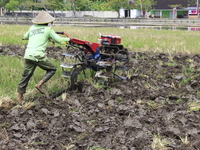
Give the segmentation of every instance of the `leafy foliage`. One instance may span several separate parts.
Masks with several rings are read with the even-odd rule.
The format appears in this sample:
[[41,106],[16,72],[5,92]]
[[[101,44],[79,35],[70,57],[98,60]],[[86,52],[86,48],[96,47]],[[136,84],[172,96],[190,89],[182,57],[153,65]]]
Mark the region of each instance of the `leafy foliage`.
[[141,9],[144,11],[149,11],[151,8],[151,6],[156,4],[157,3],[153,0],[135,0],[136,9],[142,10]]
[[14,10],[16,7],[17,9],[17,7],[19,3],[18,1],[14,0],[10,0],[9,3],[8,2],[5,6],[8,11]]
[[10,0],[0,0],[0,7],[4,7],[9,1]]
[[120,8],[129,9],[134,9],[136,8],[141,9],[141,3],[142,5],[144,10],[149,10],[153,4],[155,4],[154,0],[106,0],[1,0],[0,2],[0,6],[2,7],[6,7],[7,11],[20,10],[25,10],[23,9],[30,10],[39,10],[43,9],[48,10],[61,10],[86,11],[119,11]]

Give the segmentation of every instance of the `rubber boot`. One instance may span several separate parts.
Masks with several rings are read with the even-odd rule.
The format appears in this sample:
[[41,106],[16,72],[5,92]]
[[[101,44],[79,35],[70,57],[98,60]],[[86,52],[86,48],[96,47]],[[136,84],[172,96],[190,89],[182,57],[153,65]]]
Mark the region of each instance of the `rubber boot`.
[[44,81],[42,80],[36,84],[35,87],[41,94],[45,94],[45,93],[42,89],[41,87],[44,83]]
[[23,93],[19,93],[18,96],[18,102],[21,103],[23,102]]

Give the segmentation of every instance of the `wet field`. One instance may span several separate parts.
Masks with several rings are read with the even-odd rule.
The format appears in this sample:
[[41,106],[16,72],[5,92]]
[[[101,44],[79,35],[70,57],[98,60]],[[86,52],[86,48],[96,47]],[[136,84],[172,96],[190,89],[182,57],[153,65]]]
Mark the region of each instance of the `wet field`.
[[[2,150],[13,149],[17,150],[38,149],[46,150],[44,149],[60,150],[64,149],[77,150],[95,150],[99,148],[102,150],[110,149],[115,150],[200,150],[200,106],[199,102],[200,94],[199,95],[200,87],[200,73],[199,69],[200,55],[169,55],[161,53],[150,53],[130,52],[130,61],[128,65],[130,69],[130,75],[128,80],[112,82],[102,87],[96,87],[86,80],[80,81],[81,91],[69,91],[60,97],[52,99],[42,95],[33,99],[25,99],[27,105],[19,106],[12,102],[2,105],[0,109],[0,147]],[[0,54],[5,55],[23,56],[23,50],[18,46],[8,46],[0,48]],[[58,52],[58,47],[48,47],[47,54],[52,57],[57,59],[59,56]],[[30,103],[33,100],[35,104]]]

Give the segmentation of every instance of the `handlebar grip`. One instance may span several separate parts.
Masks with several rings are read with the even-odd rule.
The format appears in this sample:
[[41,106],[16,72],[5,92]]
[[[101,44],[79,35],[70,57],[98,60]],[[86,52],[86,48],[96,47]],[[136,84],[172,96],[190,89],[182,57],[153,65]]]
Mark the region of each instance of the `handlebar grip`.
[[63,36],[64,32],[54,32],[57,34],[62,34]]

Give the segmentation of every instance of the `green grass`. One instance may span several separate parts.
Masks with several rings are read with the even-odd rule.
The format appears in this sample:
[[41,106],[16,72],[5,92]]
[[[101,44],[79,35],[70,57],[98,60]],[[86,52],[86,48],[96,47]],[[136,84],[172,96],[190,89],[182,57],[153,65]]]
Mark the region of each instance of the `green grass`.
[[200,102],[198,101],[196,102],[192,102],[188,104],[189,106],[189,110],[192,111],[199,111],[200,109]]
[[[117,35],[121,36],[122,41],[121,42],[129,51],[152,52],[162,52],[171,54],[175,53],[194,54],[198,54],[200,53],[199,49],[200,45],[199,38],[199,32],[189,31],[156,30],[150,29],[132,30],[134,29],[106,28],[89,28],[79,27],[59,26],[55,26],[52,28],[56,31],[63,31],[67,33],[71,37],[72,37],[87,41],[96,42],[99,37],[99,33],[104,35],[109,34]],[[11,56],[6,56],[0,55],[0,65],[1,69],[0,78],[0,96],[3,97],[9,96],[11,99],[16,100],[16,92],[17,86],[21,78],[21,73],[23,65],[23,61],[17,57]],[[28,25],[0,25],[0,45],[20,45],[26,47],[27,41],[21,40],[23,36],[30,26]],[[61,77],[60,61],[56,60],[52,60],[58,69],[55,75],[47,82],[46,87],[49,93],[55,92],[62,88],[68,86],[69,81]],[[37,91],[35,91],[34,86],[43,76],[45,72],[38,68],[37,68],[35,72],[28,85],[27,90],[26,99],[28,100],[35,96],[39,95]]]
[[156,135],[153,135],[153,141],[151,145],[152,148],[158,150],[168,150],[169,149],[166,145],[170,143],[170,141],[169,141],[165,138],[161,136],[160,135],[160,134]]
[[[21,62],[17,57],[5,56],[1,56],[0,54],[0,66],[1,70],[0,77],[0,85],[2,90],[1,90],[0,94],[3,95],[14,95],[12,94],[16,91],[14,90],[20,78],[21,70],[22,64],[21,66]],[[13,87],[14,85],[15,87]]]
[[87,150],[111,150],[113,149],[108,149],[97,146],[92,146],[94,147],[88,147]]
[[[16,96],[17,86],[21,78],[21,76],[23,65],[23,60],[21,60],[17,57],[7,56],[0,55],[0,66],[1,70],[0,77],[0,96],[3,97],[9,96],[14,100],[16,100]],[[52,60],[53,64],[55,64],[58,69],[57,70],[56,74],[45,84],[45,88],[49,90],[47,91],[50,93],[55,92],[59,89],[64,88],[61,86],[68,86],[68,85],[67,81],[63,78],[61,78],[61,68],[59,67],[60,63],[60,61],[58,61]],[[41,80],[43,76],[45,73],[46,72],[37,67],[27,87],[27,99],[32,99],[33,97],[38,95],[38,94],[37,90],[34,89],[34,85]]]
[[[118,35],[121,37],[123,45],[130,50],[137,51],[143,51],[171,53],[179,53],[196,54],[200,53],[199,49],[200,45],[199,38],[199,32],[195,31],[189,31],[167,30],[144,29],[139,29],[137,30],[125,28],[125,29],[107,27],[103,28],[89,27],[91,28],[82,27],[60,26],[53,26],[54,31],[63,31],[67,33],[71,37],[93,42],[97,42],[98,37],[100,33],[104,35],[109,34]],[[30,26],[28,25],[0,25],[0,45],[11,44],[25,45],[28,42],[21,40],[24,34]]]
[[3,128],[4,128],[8,127],[8,123],[4,122],[5,123],[0,124],[0,129]]

